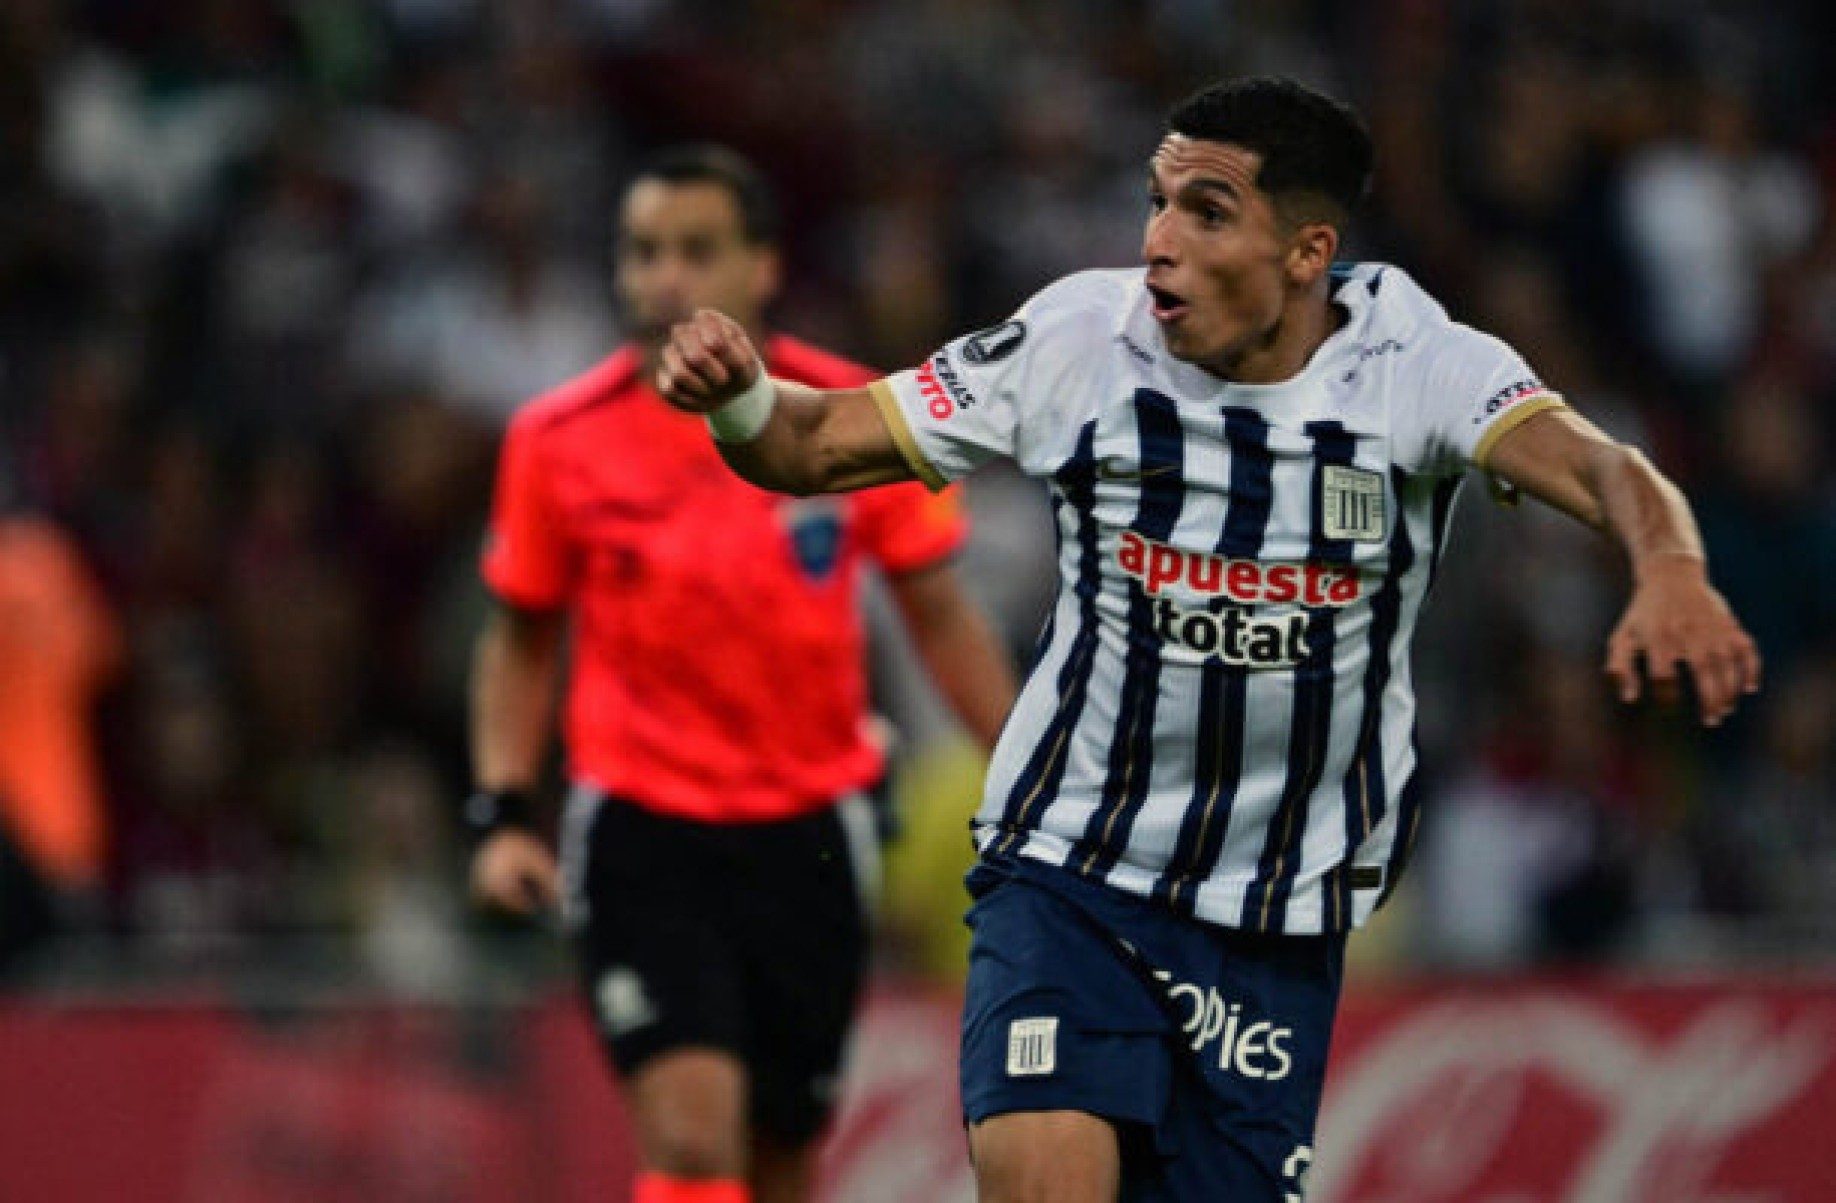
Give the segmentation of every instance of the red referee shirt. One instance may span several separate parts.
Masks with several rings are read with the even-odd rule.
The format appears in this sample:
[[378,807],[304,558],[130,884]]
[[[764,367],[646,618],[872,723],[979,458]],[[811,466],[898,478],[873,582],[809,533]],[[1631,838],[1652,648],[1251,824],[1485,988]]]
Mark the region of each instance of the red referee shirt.
[[[487,585],[507,603],[533,609],[573,609],[573,657],[564,724],[570,772],[577,778],[660,812],[711,822],[768,820],[806,813],[873,781],[882,770],[881,752],[868,736],[863,641],[857,602],[858,568],[864,555],[894,574],[935,564],[959,549],[967,526],[956,499],[912,482],[836,497],[793,499],[759,490],[734,475],[714,449],[703,421],[668,407],[644,378],[640,353],[627,347],[588,372],[528,404],[513,419],[503,448],[482,572]],[[766,342],[765,357],[772,375],[820,387],[853,387],[874,379],[867,370],[781,335]]]

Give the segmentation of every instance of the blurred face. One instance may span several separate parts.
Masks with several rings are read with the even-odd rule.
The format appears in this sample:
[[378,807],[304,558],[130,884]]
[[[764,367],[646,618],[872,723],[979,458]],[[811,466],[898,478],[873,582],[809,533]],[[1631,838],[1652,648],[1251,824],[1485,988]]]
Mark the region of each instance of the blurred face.
[[1291,300],[1325,274],[1336,246],[1336,233],[1317,223],[1291,228],[1283,222],[1271,197],[1255,185],[1262,157],[1239,146],[1171,134],[1164,139],[1150,162],[1150,214],[1142,242],[1152,309],[1172,355],[1229,376],[1243,356],[1266,347],[1275,337]]
[[746,240],[740,206],[731,191],[719,183],[642,180],[630,189],[622,209],[616,259],[616,284],[621,304],[639,342],[653,350],[666,338],[670,326],[701,308],[714,308],[755,329],[778,282],[777,256],[772,249]]

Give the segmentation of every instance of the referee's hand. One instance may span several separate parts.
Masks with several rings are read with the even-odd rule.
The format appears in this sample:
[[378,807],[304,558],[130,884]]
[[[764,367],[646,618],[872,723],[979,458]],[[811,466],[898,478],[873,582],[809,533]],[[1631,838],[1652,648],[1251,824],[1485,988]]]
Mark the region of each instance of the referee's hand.
[[744,328],[730,317],[711,309],[699,309],[690,320],[675,324],[663,349],[656,381],[657,391],[671,404],[690,413],[706,413],[740,396],[758,377],[764,367]]
[[554,856],[542,840],[529,832],[513,828],[505,828],[490,835],[479,847],[472,860],[471,887],[474,898],[482,905],[522,916],[532,916],[555,905],[558,898],[558,872]]

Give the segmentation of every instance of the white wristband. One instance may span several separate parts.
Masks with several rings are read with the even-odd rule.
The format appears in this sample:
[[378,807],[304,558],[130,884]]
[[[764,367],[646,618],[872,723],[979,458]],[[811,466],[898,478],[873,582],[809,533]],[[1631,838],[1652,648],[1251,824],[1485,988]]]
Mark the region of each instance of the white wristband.
[[707,414],[706,419],[715,441],[730,444],[748,443],[757,438],[769,421],[777,399],[775,384],[762,368],[755,381],[737,397]]

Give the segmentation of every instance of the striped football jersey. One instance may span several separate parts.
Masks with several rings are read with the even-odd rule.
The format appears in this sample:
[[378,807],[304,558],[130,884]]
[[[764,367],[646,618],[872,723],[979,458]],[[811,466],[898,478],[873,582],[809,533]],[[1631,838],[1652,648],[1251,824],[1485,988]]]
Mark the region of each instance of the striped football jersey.
[[1033,668],[994,754],[975,830],[981,850],[1037,858],[1216,925],[1277,933],[1340,931],[1362,924],[1397,880],[1419,821],[1410,647],[1461,479],[1509,428],[1560,402],[1504,342],[1456,322],[1399,268],[1366,263],[1335,273],[1333,299],[1345,318],[1295,377],[1277,384],[1234,384],[1170,356],[1150,310],[1141,269],[1078,273],[1046,287],[1005,323],[949,343],[919,367],[875,384],[873,393],[912,471],[936,488],[999,456],[1047,482],[1056,519],[1060,586]]

